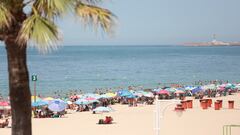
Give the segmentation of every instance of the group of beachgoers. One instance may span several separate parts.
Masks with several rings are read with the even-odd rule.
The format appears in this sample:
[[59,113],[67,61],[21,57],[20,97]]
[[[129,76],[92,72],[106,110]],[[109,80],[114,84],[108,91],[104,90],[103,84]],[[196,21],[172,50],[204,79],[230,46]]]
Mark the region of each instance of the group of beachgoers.
[[[130,107],[136,107],[141,104],[150,105],[154,104],[154,100],[157,98],[161,100],[162,99],[177,99],[184,100],[188,96],[194,97],[196,99],[201,99],[205,96],[209,97],[226,96],[239,91],[240,89],[240,83],[220,83],[214,81],[208,84],[195,86],[184,86],[175,84],[169,87],[160,87],[153,89],[137,90],[132,87],[128,87],[128,89],[115,91],[116,92],[109,91],[105,93],[93,93],[79,94],[75,93],[63,98],[46,97],[32,96],[32,116],[35,118],[57,118],[64,117],[69,111],[82,112],[89,111],[93,113],[93,114],[98,113],[109,112],[114,111],[111,107],[111,105],[118,104],[128,105]],[[9,101],[5,101],[1,97],[0,106],[0,127],[7,127],[9,124],[9,120],[11,113],[9,105]],[[111,123],[112,118],[109,116],[104,120],[99,121],[99,123]]]

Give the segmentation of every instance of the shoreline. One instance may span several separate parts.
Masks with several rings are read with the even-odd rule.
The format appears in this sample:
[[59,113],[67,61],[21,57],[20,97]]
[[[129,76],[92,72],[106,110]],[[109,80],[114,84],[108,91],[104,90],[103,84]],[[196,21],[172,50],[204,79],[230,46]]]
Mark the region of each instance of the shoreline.
[[[116,111],[108,113],[98,114],[92,114],[92,112],[72,112],[66,115],[66,118],[33,118],[33,135],[50,135],[54,134],[63,135],[69,134],[74,135],[82,134],[93,135],[123,135],[121,134],[130,135],[151,135],[155,134],[154,126],[155,114],[154,115],[155,105],[140,105],[137,107],[129,107],[126,105],[120,105],[118,104],[110,106],[116,110]],[[165,113],[164,118],[161,122],[161,135],[172,135],[176,134],[181,135],[192,135],[193,132],[196,135],[200,135],[204,134],[209,135],[217,135],[222,134],[222,129],[223,125],[232,124],[240,124],[239,120],[240,118],[240,93],[238,93],[224,97],[220,97],[212,98],[214,101],[218,99],[223,99],[223,109],[219,110],[214,110],[213,107],[204,110],[200,108],[199,100],[194,100],[193,105],[193,109],[188,109],[184,111],[181,117],[178,117],[173,110],[174,106],[170,106]],[[96,124],[99,119],[106,116],[112,116],[114,120],[114,123],[110,125],[100,125]],[[235,109],[232,110],[227,108],[227,100],[235,100]],[[0,129],[1,135],[10,135],[10,129],[6,128],[4,129]],[[237,128],[232,131],[232,135],[238,134],[240,130]],[[192,99],[192,96],[187,98]]]

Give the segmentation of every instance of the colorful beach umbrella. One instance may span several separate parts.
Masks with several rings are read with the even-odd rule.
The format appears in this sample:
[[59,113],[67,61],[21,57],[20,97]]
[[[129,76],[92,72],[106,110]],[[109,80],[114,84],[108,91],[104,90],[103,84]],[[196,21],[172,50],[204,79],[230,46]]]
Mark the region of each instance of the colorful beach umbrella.
[[80,105],[86,105],[91,103],[87,100],[85,99],[84,99],[79,99],[74,103]]
[[117,93],[109,93],[111,92],[105,94],[105,95],[111,98],[114,97],[118,96],[117,95]]
[[173,93],[178,94],[184,94],[185,92],[181,90],[177,90]]
[[1,101],[0,104],[0,110],[7,110],[11,109],[9,102],[5,101]]
[[154,97],[153,93],[151,92],[147,92],[142,94],[144,95],[142,96],[147,97]]
[[[31,101],[33,102],[35,98],[35,96],[31,96]],[[36,97],[36,101],[42,100],[41,99],[41,98],[37,96]]]
[[67,105],[63,100],[57,99],[53,99],[55,100],[50,101],[48,107],[51,111],[56,112],[60,112],[66,109]]
[[236,89],[240,89],[240,84],[239,84],[235,86]]
[[129,91],[127,90],[122,90],[118,92],[118,96],[123,97],[134,95]]
[[173,93],[177,91],[177,89],[175,88],[168,88],[164,89],[166,90]]
[[1,101],[0,104],[0,106],[9,106],[10,105],[9,102],[5,101]]
[[92,97],[87,97],[89,98],[84,98],[85,100],[90,101],[96,100],[96,98]]
[[161,90],[160,88],[157,88],[153,89],[153,92],[157,92]]
[[47,97],[42,100],[49,101],[53,100],[55,99],[51,97]]
[[129,99],[136,98],[136,96],[132,94],[131,95],[125,96],[125,97]]
[[158,94],[165,95],[169,95],[169,92],[168,91],[163,89],[164,90],[160,90],[160,91],[156,93]]
[[111,98],[105,94],[101,94],[103,95],[99,95],[99,99],[106,99]]
[[197,87],[192,90],[192,94],[194,94],[203,90],[201,87]]
[[183,89],[187,90],[191,90],[195,88],[194,86],[187,86]]
[[35,107],[48,105],[48,102],[43,100],[39,100],[35,102],[32,102],[32,106]]
[[105,107],[101,106],[96,108],[92,111],[99,112],[109,112],[113,111],[113,109],[109,107]]

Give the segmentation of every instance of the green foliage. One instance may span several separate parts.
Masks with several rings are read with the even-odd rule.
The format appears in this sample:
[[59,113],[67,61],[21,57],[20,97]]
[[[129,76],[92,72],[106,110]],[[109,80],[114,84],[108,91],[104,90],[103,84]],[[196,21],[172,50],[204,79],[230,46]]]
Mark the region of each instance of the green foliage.
[[40,50],[44,52],[46,52],[50,49],[55,49],[57,44],[56,44],[59,39],[59,33],[58,28],[53,22],[46,18],[41,16],[36,12],[34,12],[34,14],[30,16],[24,21],[18,37],[17,41],[22,45],[26,44],[30,40],[33,44],[35,46]]
[[97,30],[99,26],[106,32],[109,33],[111,33],[112,28],[115,24],[115,18],[116,18],[114,14],[110,11],[106,9],[100,8],[96,6],[80,3],[79,2],[75,9],[78,16],[80,16],[83,22],[88,25],[90,24],[91,25]]
[[[75,15],[81,19],[84,24],[91,25],[96,31],[100,29],[107,33],[112,33],[113,26],[115,25],[115,20],[116,18],[112,12],[106,9],[98,7],[97,5],[105,0],[25,0],[23,4],[22,1],[14,0],[5,0],[4,3],[0,1],[0,31],[4,27],[9,27],[11,30],[10,24],[20,24],[21,26],[20,30],[18,33],[17,42],[22,45],[26,45],[27,43],[31,43],[32,45],[37,47],[40,51],[46,52],[57,47],[57,42],[61,39],[59,30],[55,21],[59,18],[62,18],[64,14],[71,13]],[[17,11],[21,11],[27,7],[26,19],[22,22],[16,22],[19,21],[19,15]],[[18,19],[14,20],[13,18],[18,18]]]
[[7,7],[4,3],[0,3],[0,29],[4,28],[5,27],[10,27],[11,21],[12,23],[12,18],[13,18],[10,12],[7,8]]
[[46,17],[51,18],[58,16],[60,16],[65,13],[71,10],[72,8],[73,10],[75,0],[35,0],[34,4],[33,5],[40,14]]

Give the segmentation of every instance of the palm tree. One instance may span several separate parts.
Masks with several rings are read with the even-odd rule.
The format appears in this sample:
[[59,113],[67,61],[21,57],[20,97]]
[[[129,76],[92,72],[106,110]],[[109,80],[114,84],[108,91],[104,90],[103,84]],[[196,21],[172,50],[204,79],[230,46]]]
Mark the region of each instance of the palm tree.
[[111,33],[116,17],[109,10],[96,6],[104,0],[0,0],[0,41],[4,42],[7,53],[8,64],[9,80],[10,99],[12,110],[12,135],[32,135],[31,120],[31,94],[29,86],[29,75],[28,73],[26,51],[29,44],[33,45],[41,51],[46,52],[57,47],[57,43],[61,38],[59,30],[56,21],[63,18],[66,15],[72,14],[83,20],[84,24],[91,25],[97,30],[100,29],[107,33]]

